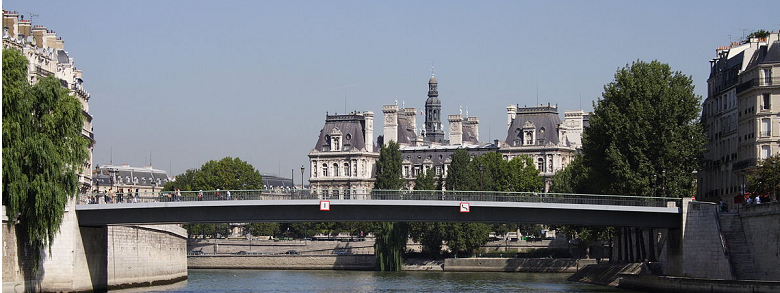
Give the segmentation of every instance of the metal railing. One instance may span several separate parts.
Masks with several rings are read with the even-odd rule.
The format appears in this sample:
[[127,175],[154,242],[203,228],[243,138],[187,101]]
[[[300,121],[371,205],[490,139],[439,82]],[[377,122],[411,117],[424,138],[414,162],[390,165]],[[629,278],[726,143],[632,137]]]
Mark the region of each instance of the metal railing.
[[480,202],[543,203],[601,205],[624,206],[667,207],[673,202],[675,207],[680,205],[680,198],[613,195],[577,194],[555,193],[515,192],[481,191],[447,191],[425,190],[421,191],[399,190],[373,190],[369,192],[363,192],[341,193],[335,196],[333,191],[329,192],[313,190],[209,190],[207,191],[188,191],[174,192],[170,191],[111,193],[86,193],[79,196],[78,204],[131,203],[211,201],[270,200],[384,200],[427,201]]

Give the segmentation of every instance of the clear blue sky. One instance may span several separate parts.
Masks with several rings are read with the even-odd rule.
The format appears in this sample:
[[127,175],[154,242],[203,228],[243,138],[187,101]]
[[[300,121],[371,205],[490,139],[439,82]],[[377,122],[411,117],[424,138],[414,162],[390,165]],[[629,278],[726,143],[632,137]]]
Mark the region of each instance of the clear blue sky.
[[[407,107],[424,108],[431,65],[435,66],[444,114],[457,114],[459,107],[480,118],[481,141],[506,138],[506,106],[510,104],[531,105],[538,103],[559,104],[559,110],[589,110],[617,69],[635,60],[658,60],[694,78],[697,94],[705,96],[710,59],[715,58],[715,49],[756,29],[780,30],[780,1],[487,1],[227,1],[31,1],[5,0],[2,9],[37,15],[32,22],[56,31],[65,41],[65,48],[84,74],[85,87],[91,94],[90,111],[94,116],[95,147],[93,164],[108,164],[113,154],[113,163],[141,166],[150,161],[156,167],[177,174],[210,160],[232,155],[251,162],[259,171],[289,176],[294,168],[296,181],[324,123],[325,113],[371,110],[381,118],[381,105],[404,102]],[[381,119],[376,120],[375,135],[381,134]]]

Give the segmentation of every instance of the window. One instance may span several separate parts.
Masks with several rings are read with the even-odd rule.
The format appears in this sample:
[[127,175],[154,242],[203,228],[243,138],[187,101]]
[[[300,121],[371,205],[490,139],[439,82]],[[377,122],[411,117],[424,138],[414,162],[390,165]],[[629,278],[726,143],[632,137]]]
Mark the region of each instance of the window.
[[322,173],[323,177],[327,177],[328,175],[328,165],[324,163],[323,165],[322,163]]
[[537,166],[539,171],[541,172],[545,172],[544,167],[544,159],[539,157]]
[[761,159],[768,159],[770,156],[770,146],[766,145],[762,146],[761,147]]
[[768,86],[771,85],[772,85],[772,75],[771,77],[772,70],[771,68],[767,68],[763,70],[764,74],[764,85]]
[[762,109],[766,109],[765,110],[771,109],[771,96],[769,93],[765,93],[764,95],[763,93],[763,98]]
[[333,167],[333,175],[334,177],[338,177],[339,175],[339,169],[338,164],[335,164],[334,162]]
[[339,151],[340,149],[341,144],[340,141],[340,137],[338,136],[336,136],[332,138],[332,150],[335,151]]
[[435,175],[437,176],[441,176],[441,166],[436,166],[435,169]]
[[351,170],[350,165],[349,163],[345,163],[344,166],[344,175],[348,177],[351,176]]
[[762,119],[761,134],[762,137],[767,137],[771,136],[771,120],[767,118],[766,119]]
[[333,190],[333,198],[338,199],[339,197],[339,190]]
[[409,177],[409,166],[404,166],[403,171],[403,176],[407,178]]
[[531,131],[526,131],[525,133],[525,137],[526,145],[532,145],[533,143],[533,135]]

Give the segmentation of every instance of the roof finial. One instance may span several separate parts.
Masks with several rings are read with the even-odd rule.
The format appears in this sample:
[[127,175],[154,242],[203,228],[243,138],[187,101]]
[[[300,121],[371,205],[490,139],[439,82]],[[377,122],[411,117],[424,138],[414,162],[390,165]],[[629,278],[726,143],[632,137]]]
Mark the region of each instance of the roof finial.
[[432,62],[431,70],[432,76],[432,78],[435,74],[435,69],[433,64],[433,60]]
[[[394,101],[395,106],[399,105],[398,104],[397,100],[396,98]],[[397,96],[395,97],[397,98]]]
[[459,114],[462,115],[463,113],[463,106],[459,106]]

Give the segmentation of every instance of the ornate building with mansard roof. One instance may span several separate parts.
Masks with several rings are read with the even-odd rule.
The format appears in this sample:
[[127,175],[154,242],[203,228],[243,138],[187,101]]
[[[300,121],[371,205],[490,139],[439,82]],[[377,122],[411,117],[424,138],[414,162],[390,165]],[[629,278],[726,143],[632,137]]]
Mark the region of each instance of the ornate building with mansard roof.
[[402,175],[407,181],[407,188],[412,188],[416,177],[426,171],[434,172],[436,178],[446,177],[455,150],[464,149],[475,156],[490,152],[500,152],[506,160],[523,155],[528,155],[533,159],[546,182],[545,188],[549,188],[549,181],[554,173],[566,167],[580,149],[582,133],[589,116],[584,111],[565,111],[563,122],[558,115],[557,106],[552,105],[524,108],[513,105],[507,106],[508,120],[508,133],[505,141],[479,142],[479,118],[461,114],[447,115],[448,126],[443,128],[441,120],[441,100],[438,95],[438,80],[432,75],[428,82],[428,97],[425,103],[423,129],[417,127],[417,108],[398,107],[397,103],[383,106],[382,135],[377,142],[377,148],[373,144],[373,112],[353,113],[345,115],[326,115],[326,121],[315,147],[309,154],[311,173],[311,188],[328,198],[351,199],[366,193],[373,188],[376,162],[379,156],[378,147],[392,140],[399,144],[402,155]]

